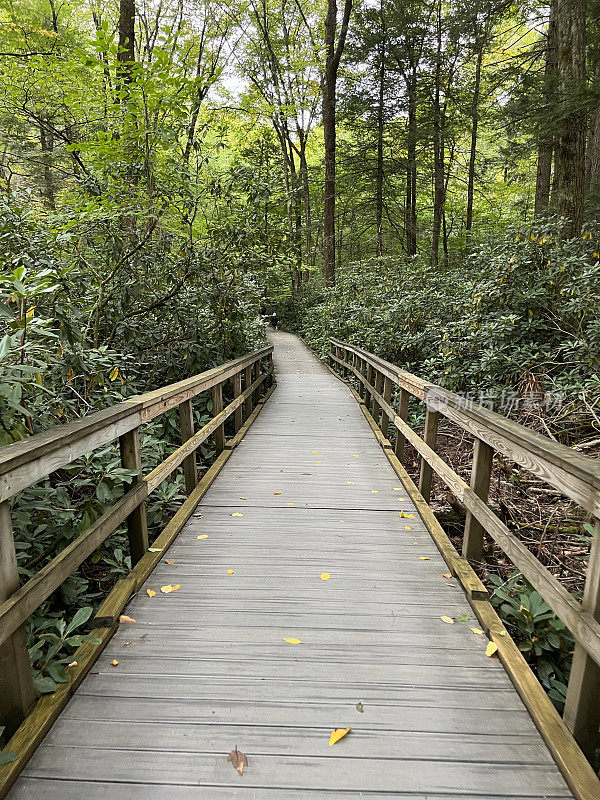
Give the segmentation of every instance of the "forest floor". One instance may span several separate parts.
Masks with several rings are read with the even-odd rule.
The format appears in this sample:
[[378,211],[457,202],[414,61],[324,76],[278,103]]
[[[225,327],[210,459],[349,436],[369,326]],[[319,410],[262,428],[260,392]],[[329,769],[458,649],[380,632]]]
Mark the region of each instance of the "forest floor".
[[[530,473],[520,469],[513,463],[496,454],[493,470],[489,498],[490,507],[541,562],[573,593],[582,592],[591,538],[583,526],[589,519],[589,515],[554,489]],[[473,439],[460,428],[445,420],[440,425],[436,450],[466,482],[470,480]],[[438,477],[434,475],[431,499],[432,509],[460,553],[461,550],[466,511]],[[513,573],[515,568],[502,550],[490,537],[486,537],[484,556],[477,570],[484,583],[492,572],[506,579]],[[570,446],[590,457],[600,458],[600,438],[597,431],[589,429],[577,442],[569,442]],[[418,481],[420,458],[413,447],[407,446],[405,453],[405,467],[413,479]]]

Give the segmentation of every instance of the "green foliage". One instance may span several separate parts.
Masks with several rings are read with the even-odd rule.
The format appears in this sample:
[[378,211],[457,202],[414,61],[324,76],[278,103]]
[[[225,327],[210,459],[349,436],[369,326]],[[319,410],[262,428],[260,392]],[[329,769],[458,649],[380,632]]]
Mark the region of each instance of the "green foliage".
[[87,606],[79,609],[68,624],[63,618],[43,618],[38,621],[34,620],[30,634],[36,643],[29,647],[29,654],[33,670],[34,687],[39,694],[53,693],[56,689],[58,684],[67,682],[68,676],[65,668],[71,661],[71,653],[85,642],[99,645],[102,641],[88,634],[76,633],[77,629],[84,625],[89,619],[93,612],[93,607]]
[[563,711],[574,642],[572,635],[534,588],[517,572],[505,582],[496,574],[489,575],[490,582],[495,586],[491,599],[499,614],[519,648],[536,673],[540,681],[559,711]]
[[301,293],[294,314],[285,317],[321,353],[326,352],[330,334],[360,345],[396,364],[456,391],[480,391],[497,398],[504,390],[519,390],[526,375],[533,375],[542,388],[558,390],[570,396],[586,391],[593,397],[600,395],[600,284],[597,279],[600,260],[599,234],[591,228],[579,239],[561,240],[557,222],[550,220],[531,227],[520,227],[482,245],[471,255],[434,271],[421,258],[383,258],[357,262],[340,271],[335,289]]

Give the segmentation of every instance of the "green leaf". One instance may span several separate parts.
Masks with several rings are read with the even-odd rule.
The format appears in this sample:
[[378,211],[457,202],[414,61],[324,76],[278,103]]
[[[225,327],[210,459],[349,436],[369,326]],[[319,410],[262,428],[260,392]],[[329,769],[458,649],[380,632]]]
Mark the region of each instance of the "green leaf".
[[9,763],[13,762],[18,759],[18,755],[16,753],[9,751],[0,752],[0,766]]
[[93,608],[89,606],[78,609],[76,613],[72,620],[69,624],[66,630],[66,634],[67,636],[74,630],[86,622],[90,617],[93,612]]

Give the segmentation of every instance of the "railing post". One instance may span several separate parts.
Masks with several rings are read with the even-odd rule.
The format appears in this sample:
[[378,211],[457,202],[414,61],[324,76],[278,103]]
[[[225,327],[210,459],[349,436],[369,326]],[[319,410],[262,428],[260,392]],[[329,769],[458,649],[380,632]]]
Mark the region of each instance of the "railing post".
[[[491,477],[494,452],[493,448],[476,437],[473,447],[473,459],[470,485],[477,496],[487,503]],[[467,510],[463,541],[462,553],[470,562],[480,562],[482,557],[484,528],[471,513]]]
[[[248,389],[252,383],[252,368],[253,367],[249,366],[244,369],[244,390]],[[247,398],[244,405],[245,407],[245,411],[244,413],[245,419],[248,419],[253,410],[253,399],[251,393]]]
[[[372,385],[373,368],[369,362],[365,360],[364,365],[364,375],[368,384]],[[370,411],[371,403],[372,396],[368,389],[365,388],[364,402],[368,410]]]
[[[0,724],[6,728],[9,736],[15,731],[35,703],[35,694],[29,656],[26,646],[24,629],[22,626],[0,645]],[[8,599],[19,587],[19,580],[9,504],[7,500],[0,504],[0,604]]]
[[[361,376],[366,377],[366,361],[359,356],[356,356],[357,362],[357,370]],[[359,396],[364,400],[366,392],[363,382],[359,378],[359,383],[358,390]]]
[[[398,416],[404,421],[406,421],[408,417],[409,405],[411,395],[407,390],[402,388],[400,391],[400,395],[398,407]],[[401,463],[403,458],[406,444],[406,437],[398,430],[396,430],[395,455]]]
[[[253,365],[253,376],[252,381],[255,382],[259,378],[260,374],[260,361],[255,361]],[[253,393],[253,405],[256,406],[260,399],[260,388],[256,388]]]
[[[220,383],[212,387],[212,395],[213,417],[222,412],[223,408],[223,396],[222,392],[223,384]],[[222,424],[214,431],[214,437],[216,453],[219,454],[224,450],[225,442],[225,436],[224,425]]]
[[[439,412],[427,407],[425,421],[423,441],[433,449],[435,449],[439,420]],[[429,503],[430,497],[433,471],[431,466],[426,462],[424,458],[421,458],[421,464],[419,482],[419,491],[425,500]]]
[[[238,398],[242,392],[241,385],[242,375],[240,370],[234,375],[233,382],[233,387],[234,399]],[[234,429],[237,434],[243,423],[243,410],[241,405],[234,411]]]
[[[132,567],[144,556],[148,548],[148,537],[146,511],[146,502],[144,501],[127,516],[127,524]],[[122,466],[126,469],[139,473],[131,480],[126,482],[125,491],[135,486],[141,479],[142,464],[139,437],[139,429],[135,428],[121,436],[119,440]]]
[[[188,441],[194,434],[194,423],[192,402],[191,399],[183,402],[179,405],[180,428],[182,444]],[[183,463],[186,491],[189,496],[196,486],[198,481],[197,476],[196,453],[195,451],[184,459]]]
[[[374,368],[373,370],[374,384],[375,389],[378,394],[382,394],[383,384],[383,375],[378,369]],[[381,407],[377,401],[373,398],[373,410],[372,415],[377,425],[380,426]]]
[[[600,725],[600,667],[578,643],[574,652],[564,712],[564,719],[583,752],[591,759],[600,743],[599,729]],[[596,519],[590,553],[582,602],[582,608],[593,615],[596,620],[600,622],[600,520]]]
[[[391,403],[392,383],[390,379],[385,375],[383,382],[383,398],[388,405]],[[389,417],[387,413],[382,410],[381,430],[385,438],[386,436],[387,438],[389,425]]]

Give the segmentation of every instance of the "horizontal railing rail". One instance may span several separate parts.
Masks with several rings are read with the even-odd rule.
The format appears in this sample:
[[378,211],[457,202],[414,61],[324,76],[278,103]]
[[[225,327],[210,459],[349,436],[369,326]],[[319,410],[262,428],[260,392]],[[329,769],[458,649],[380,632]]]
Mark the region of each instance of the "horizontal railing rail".
[[[132,567],[144,558],[149,548],[146,514],[146,502],[150,494],[179,467],[183,466],[187,495],[192,494],[198,482],[196,449],[212,435],[217,455],[226,448],[225,423],[232,416],[234,432],[238,432],[271,382],[273,374],[273,347],[269,346],[187,379],[133,398],[65,425],[57,427],[0,449],[0,721],[10,732],[18,726],[34,703],[35,697],[23,626],[31,614],[110,536],[123,524],[127,524]],[[21,587],[19,579],[11,517],[10,499],[26,488],[82,456],[118,439],[122,466],[136,476],[124,484],[124,494],[110,508]],[[175,407],[179,410],[182,445],[146,475],[142,474],[139,429],[145,423]],[[210,389],[214,417],[198,431],[194,431],[193,397]],[[233,383],[233,400],[223,407],[223,386],[231,378]]]
[[[386,437],[390,423],[396,430],[395,453],[401,461],[407,441],[421,456],[419,491],[429,501],[434,471],[452,491],[467,512],[463,540],[463,556],[475,563],[482,558],[484,533],[488,533],[569,629],[576,642],[565,707],[564,718],[585,753],[591,754],[600,742],[600,500],[600,466],[597,462],[494,412],[403,370],[361,348],[332,337],[329,361],[346,377],[351,376],[358,382],[359,394]],[[584,592],[581,602],[566,589],[491,509],[487,502],[494,456],[496,452],[543,480],[589,513],[594,530]],[[470,486],[435,451],[440,416],[445,417],[474,437]],[[407,422],[411,396],[423,402],[426,408],[423,437],[419,436]],[[394,389],[397,396],[396,407],[391,406]]]

